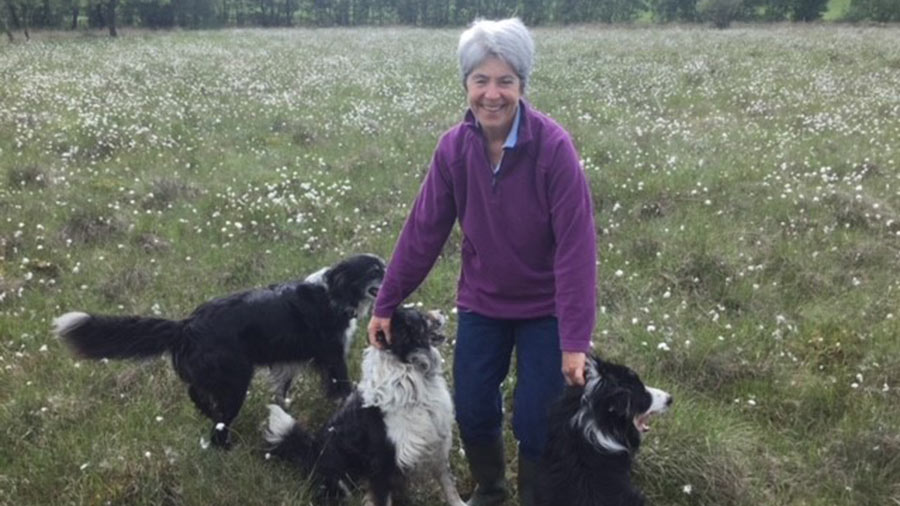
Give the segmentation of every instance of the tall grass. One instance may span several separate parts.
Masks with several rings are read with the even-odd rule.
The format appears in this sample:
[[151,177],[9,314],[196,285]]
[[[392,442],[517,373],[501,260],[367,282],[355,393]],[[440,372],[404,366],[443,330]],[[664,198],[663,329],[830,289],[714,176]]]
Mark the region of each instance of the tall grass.
[[[453,58],[457,31],[392,29],[132,33],[118,39],[56,37],[0,47],[0,400],[0,504],[308,504],[314,500],[301,476],[289,466],[266,459],[260,431],[270,393],[258,377],[235,425],[237,446],[227,453],[202,448],[208,425],[194,409],[167,361],[94,363],[74,360],[49,332],[51,318],[70,309],[182,317],[202,301],[230,291],[296,278],[355,251],[389,255],[440,133],[462,117],[464,99]],[[637,463],[636,478],[654,505],[883,505],[900,503],[900,333],[898,301],[900,256],[900,178],[896,145],[900,135],[900,32],[892,28],[777,26],[732,29],[586,27],[536,30],[539,60],[528,98],[573,132],[595,198],[601,263],[595,352],[635,367],[648,383],[676,394],[672,413],[656,420]],[[429,278],[410,301],[451,312],[459,264],[457,232]],[[334,408],[318,394],[317,380],[309,375],[296,388],[291,412],[315,426]],[[429,480],[413,479],[412,505],[440,504],[440,494]],[[453,466],[465,492],[471,485],[463,460],[454,452]],[[360,331],[353,355],[354,372],[364,340]]]

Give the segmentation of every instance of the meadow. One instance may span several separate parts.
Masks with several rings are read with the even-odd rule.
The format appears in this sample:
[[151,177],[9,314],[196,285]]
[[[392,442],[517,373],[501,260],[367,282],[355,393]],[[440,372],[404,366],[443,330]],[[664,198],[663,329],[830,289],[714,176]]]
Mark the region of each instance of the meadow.
[[[236,446],[228,453],[205,447],[208,422],[195,411],[166,358],[139,363],[78,361],[49,333],[52,318],[69,310],[183,317],[199,303],[223,293],[301,277],[352,252],[372,252],[388,258],[441,132],[460,120],[466,105],[454,58],[458,29],[234,30],[203,32],[127,32],[116,41],[101,36],[38,34],[30,43],[0,44],[0,505],[247,505],[314,504],[302,477],[288,465],[267,459],[260,431],[271,396],[260,372],[236,423]],[[593,193],[599,237],[598,321],[593,340],[595,353],[635,368],[647,383],[675,394],[673,411],[655,420],[638,457],[636,479],[653,505],[900,505],[900,68],[900,28],[774,25],[713,30],[673,26],[630,28],[592,26],[535,29],[539,59],[527,98],[573,133]],[[449,313],[451,336],[460,240],[456,229],[428,280],[408,301]],[[291,412],[313,426],[332,410],[310,373],[295,387]],[[442,504],[436,483],[415,479],[410,495],[413,506]],[[463,458],[454,452],[453,465],[463,493],[472,487]],[[354,375],[365,339],[360,329],[354,347]],[[509,471],[515,472],[514,440],[508,435]]]

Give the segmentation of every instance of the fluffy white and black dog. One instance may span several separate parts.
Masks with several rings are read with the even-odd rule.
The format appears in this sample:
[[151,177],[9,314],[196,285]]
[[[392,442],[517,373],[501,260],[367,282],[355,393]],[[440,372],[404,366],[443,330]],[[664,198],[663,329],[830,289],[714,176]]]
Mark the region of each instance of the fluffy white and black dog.
[[644,497],[631,483],[631,470],[633,458],[640,445],[642,434],[648,430],[651,416],[666,411],[673,401],[672,396],[663,391],[645,386],[635,372],[627,367],[606,362],[597,357],[588,357],[585,387],[569,386],[551,410],[549,439],[538,468],[535,496],[537,506],[639,506],[644,504]]
[[369,346],[364,352],[361,378],[356,390],[322,428],[314,434],[307,431],[279,406],[270,404],[270,415],[265,437],[272,446],[270,453],[300,466],[317,485],[321,501],[347,496],[354,483],[368,481],[367,505],[387,506],[400,489],[405,475],[414,470],[428,470],[437,477],[451,506],[466,506],[458,494],[449,466],[449,453],[452,442],[453,404],[442,371],[442,358],[435,346],[445,339],[438,331],[443,317],[402,308],[391,317],[392,342],[381,349]]
[[273,367],[278,398],[283,399],[289,387],[298,363],[310,363],[321,372],[327,394],[333,398],[347,395],[352,391],[346,361],[357,318],[367,312],[377,294],[385,272],[385,261],[373,255],[355,255],[304,280],[271,285],[216,298],[199,306],[184,320],[175,320],[138,316],[111,316],[72,312],[62,315],[54,321],[54,331],[79,356],[92,359],[146,358],[170,352],[175,371],[188,386],[189,396],[200,411],[214,422],[211,439],[214,445],[227,448],[230,444],[229,427],[241,408],[256,366]]

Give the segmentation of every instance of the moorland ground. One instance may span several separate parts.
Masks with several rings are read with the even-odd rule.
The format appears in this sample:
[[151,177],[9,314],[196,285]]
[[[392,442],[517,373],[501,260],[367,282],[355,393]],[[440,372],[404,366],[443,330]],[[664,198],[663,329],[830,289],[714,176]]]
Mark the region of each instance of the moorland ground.
[[[205,299],[237,290],[303,276],[352,252],[372,252],[388,257],[440,133],[462,117],[464,97],[453,57],[458,30],[384,29],[127,32],[118,39],[48,34],[0,50],[0,504],[308,504],[312,497],[293,468],[265,459],[260,429],[271,396],[260,374],[236,423],[236,447],[228,453],[203,448],[208,424],[194,409],[166,360],[97,363],[75,360],[50,333],[51,318],[69,310],[182,317]],[[533,104],[563,124],[575,137],[593,192],[599,236],[598,323],[593,340],[596,353],[634,367],[651,384],[674,393],[676,407],[654,423],[637,462],[636,478],[654,505],[900,505],[900,153],[900,30],[894,27],[778,26],[739,27],[725,31],[680,27],[615,28],[598,26],[536,29],[538,61],[528,95]],[[459,233],[455,230],[432,274],[409,302],[451,313],[459,264]],[[334,408],[318,394],[317,379],[307,374],[295,390],[291,412],[315,426]],[[413,480],[412,504],[440,504],[435,483]],[[465,492],[471,485],[462,457],[454,452],[452,464]],[[360,329],[352,356],[356,373],[364,338]],[[515,472],[515,446],[509,436],[508,454]]]

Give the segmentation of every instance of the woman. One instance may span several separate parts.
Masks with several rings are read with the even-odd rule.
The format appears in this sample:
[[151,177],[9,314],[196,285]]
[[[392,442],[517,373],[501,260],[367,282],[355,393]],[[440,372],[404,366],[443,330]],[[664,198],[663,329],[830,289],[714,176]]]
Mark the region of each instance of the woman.
[[434,264],[456,220],[462,229],[462,266],[457,295],[459,318],[454,361],[454,396],[456,416],[470,468],[477,485],[468,505],[480,506],[502,503],[506,497],[500,385],[508,373],[512,351],[516,351],[517,374],[514,401],[513,429],[519,444],[519,494],[522,505],[530,504],[536,462],[547,439],[546,414],[549,405],[562,391],[564,384],[583,384],[585,359],[595,320],[596,240],[590,191],[569,133],[552,120],[531,107],[523,98],[533,66],[535,48],[529,31],[517,18],[498,21],[478,20],[460,36],[458,51],[460,71],[469,106],[465,119],[440,137],[430,168],[398,240],[368,327],[369,341],[379,347],[376,335],[382,331],[390,341],[390,314],[420,285]]

